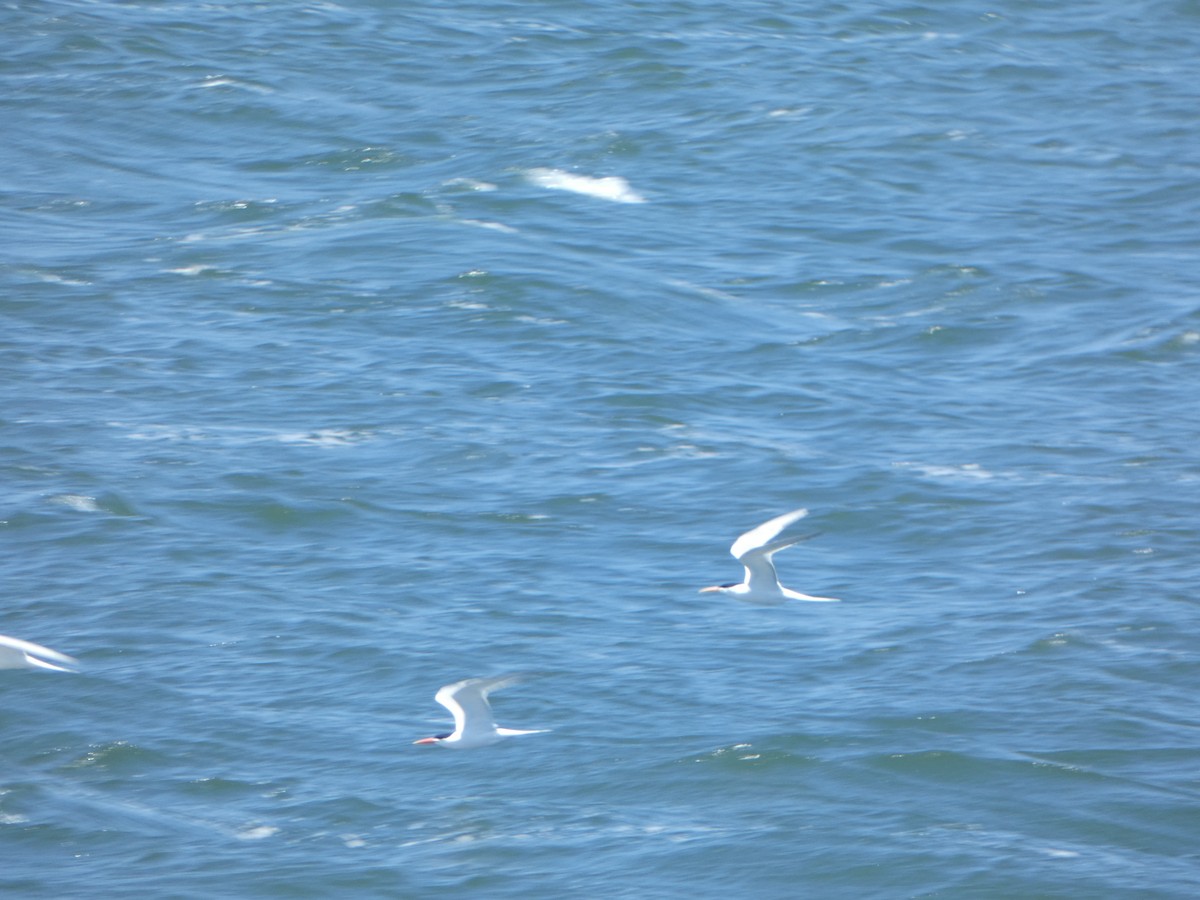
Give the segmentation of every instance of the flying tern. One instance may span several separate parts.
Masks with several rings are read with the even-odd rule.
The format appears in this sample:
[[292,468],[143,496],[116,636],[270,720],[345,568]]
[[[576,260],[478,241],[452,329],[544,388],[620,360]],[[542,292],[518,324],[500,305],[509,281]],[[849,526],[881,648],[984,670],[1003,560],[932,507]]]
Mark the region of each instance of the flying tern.
[[703,588],[700,592],[717,592],[730,595],[744,602],[761,605],[778,605],[789,599],[809,601],[836,602],[838,598],[811,596],[785,588],[779,582],[771,557],[778,551],[815,536],[811,534],[798,537],[773,540],[785,527],[807,515],[807,509],[799,509],[772,519],[741,535],[732,545],[731,554],[745,566],[744,582]]
[[509,736],[539,733],[545,733],[541,730],[519,730],[497,727],[487,698],[492,691],[501,689],[520,680],[519,676],[508,675],[499,677],[467,679],[442,687],[435,696],[435,700],[454,715],[455,731],[417,740],[413,744],[434,744],[461,749],[466,749],[489,745]]
[[35,643],[0,635],[0,669],[45,669],[59,671],[75,671],[78,666],[78,661],[67,655]]

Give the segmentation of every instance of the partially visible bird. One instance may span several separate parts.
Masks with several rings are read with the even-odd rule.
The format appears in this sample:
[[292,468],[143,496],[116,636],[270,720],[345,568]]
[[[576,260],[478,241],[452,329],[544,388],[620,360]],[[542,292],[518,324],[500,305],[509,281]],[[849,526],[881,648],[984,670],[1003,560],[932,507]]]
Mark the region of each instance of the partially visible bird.
[[811,596],[785,588],[780,583],[771,557],[778,551],[815,536],[811,534],[789,539],[773,540],[785,527],[807,515],[807,509],[799,509],[772,519],[741,535],[732,545],[731,554],[742,563],[745,569],[744,582],[702,588],[700,592],[717,592],[730,595],[744,602],[761,605],[778,605],[789,599],[809,601],[837,602],[838,598]]
[[435,696],[435,700],[454,715],[455,731],[417,740],[413,744],[434,744],[461,749],[466,749],[489,745],[509,736],[540,733],[545,730],[519,730],[497,727],[487,698],[492,691],[504,688],[520,680],[520,676],[510,675],[501,677],[467,679],[442,687]]
[[67,655],[35,643],[0,635],[0,669],[45,669],[59,671],[75,671],[78,667],[78,661]]

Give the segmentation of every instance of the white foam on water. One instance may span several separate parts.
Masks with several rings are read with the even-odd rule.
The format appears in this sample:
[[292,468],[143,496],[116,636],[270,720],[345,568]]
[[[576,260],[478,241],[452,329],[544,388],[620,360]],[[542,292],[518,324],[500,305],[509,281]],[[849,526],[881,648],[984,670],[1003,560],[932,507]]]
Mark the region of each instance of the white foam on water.
[[619,176],[594,177],[574,174],[562,170],[550,168],[536,168],[528,171],[527,176],[530,181],[538,186],[556,190],[564,190],[614,202],[629,203],[646,203],[645,198],[632,189],[627,180]]

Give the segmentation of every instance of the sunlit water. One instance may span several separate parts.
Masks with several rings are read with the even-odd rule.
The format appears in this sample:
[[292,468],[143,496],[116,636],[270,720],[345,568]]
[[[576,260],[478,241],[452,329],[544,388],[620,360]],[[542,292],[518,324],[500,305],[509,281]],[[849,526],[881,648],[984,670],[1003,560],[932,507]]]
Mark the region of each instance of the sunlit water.
[[[980,5],[712,3],[78,3],[4,4],[0,160],[0,445],[4,603],[0,631],[79,656],[82,674],[0,671],[0,890],[13,896],[314,897],[1193,897],[1200,878],[1196,610],[1200,292],[1197,288],[1200,7],[1190,2]],[[785,585],[845,601],[756,609],[696,590],[741,574],[727,547],[743,529],[802,505],[820,536],[776,557]],[[552,730],[470,753],[410,745],[450,723],[432,695],[450,680],[508,672],[528,677],[492,699],[501,725]]]

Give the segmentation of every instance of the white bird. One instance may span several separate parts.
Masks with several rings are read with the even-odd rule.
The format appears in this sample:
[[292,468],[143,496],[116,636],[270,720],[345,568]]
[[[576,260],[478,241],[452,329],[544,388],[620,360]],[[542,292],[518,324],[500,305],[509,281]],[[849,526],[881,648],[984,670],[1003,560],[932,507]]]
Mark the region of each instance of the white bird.
[[435,696],[435,700],[454,715],[455,731],[417,740],[413,744],[436,744],[459,749],[466,749],[489,745],[509,736],[540,733],[544,730],[519,730],[497,727],[487,698],[492,691],[501,689],[520,680],[519,676],[508,676],[467,679],[442,687]]
[[809,601],[837,602],[838,598],[811,596],[782,587],[771,558],[778,551],[816,535],[812,534],[790,539],[773,540],[785,527],[807,515],[807,509],[799,509],[772,519],[741,535],[732,545],[731,554],[742,563],[745,569],[745,577],[742,583],[705,587],[700,592],[717,592],[730,595],[744,602],[762,605],[777,605],[789,599]]
[[0,635],[0,669],[45,669],[59,671],[75,671],[78,666],[78,661],[67,655],[35,643]]

